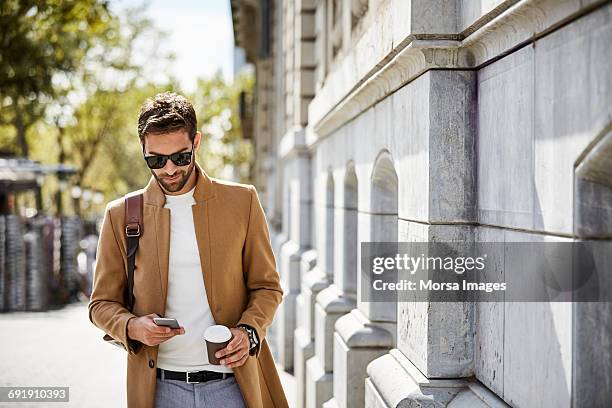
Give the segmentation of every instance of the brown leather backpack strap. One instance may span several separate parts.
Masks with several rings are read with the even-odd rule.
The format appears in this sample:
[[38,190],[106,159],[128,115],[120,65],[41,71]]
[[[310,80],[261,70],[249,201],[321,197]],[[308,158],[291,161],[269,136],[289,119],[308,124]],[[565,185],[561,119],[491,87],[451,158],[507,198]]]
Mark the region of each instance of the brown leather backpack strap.
[[125,194],[125,228],[126,236],[140,236],[143,232],[142,218],[143,208],[143,194],[140,192]]
[[127,264],[128,270],[127,307],[131,312],[133,309],[134,303],[133,286],[134,282],[135,256],[138,248],[140,236],[144,233],[143,216],[143,195],[141,191],[136,192],[125,195],[125,231],[127,243]]

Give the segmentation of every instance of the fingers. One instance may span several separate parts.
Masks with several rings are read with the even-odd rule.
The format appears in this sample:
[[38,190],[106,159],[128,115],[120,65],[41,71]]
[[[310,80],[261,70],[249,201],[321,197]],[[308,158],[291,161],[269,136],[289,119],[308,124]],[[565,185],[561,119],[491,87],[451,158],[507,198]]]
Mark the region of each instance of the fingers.
[[152,334],[166,334],[171,332],[171,329],[168,327],[158,326],[154,324],[148,326],[148,332]]
[[230,342],[227,347],[217,352],[215,356],[220,359],[220,364],[230,367],[241,366],[246,360],[248,356],[249,340],[243,329],[230,329],[234,335],[234,337]]
[[168,327],[163,327],[153,324],[153,326],[146,327],[148,330],[145,336],[146,341],[145,344],[152,346],[162,343],[177,335],[181,335],[185,333],[184,326],[177,329],[173,329]]
[[226,347],[216,352],[215,355],[218,358],[222,358],[232,354],[236,351],[240,349],[248,349],[249,343],[248,339],[245,334],[240,329],[239,333],[235,333],[234,337]]
[[169,333],[167,335],[157,336],[151,336],[147,337],[147,339],[148,345],[153,346],[164,342],[174,337],[177,334]]
[[174,328],[159,326],[155,326],[164,330],[163,331],[162,333],[168,333],[179,334],[184,331],[184,328],[182,327],[178,328]]
[[227,347],[228,350],[234,350],[238,348],[241,343],[243,339],[241,335],[236,335],[235,331],[234,334],[233,338],[230,342]]
[[235,352],[231,354],[220,360],[220,364],[226,365],[227,367],[231,367],[237,365],[235,364],[242,365],[248,356],[248,351],[243,349],[240,349]]
[[148,340],[153,341],[159,340],[164,341],[173,337],[174,337],[174,334],[170,333],[166,333],[168,334],[148,334],[146,337]]
[[183,335],[185,332],[184,328],[180,327],[182,328],[175,329],[171,328],[165,328],[166,330],[160,332],[158,331],[154,331],[150,333],[151,336],[158,337],[172,337],[176,335]]
[[244,352],[244,356],[235,362],[230,363],[226,363],[226,365],[228,368],[232,368],[242,366],[246,361],[249,355],[248,350],[245,354]]

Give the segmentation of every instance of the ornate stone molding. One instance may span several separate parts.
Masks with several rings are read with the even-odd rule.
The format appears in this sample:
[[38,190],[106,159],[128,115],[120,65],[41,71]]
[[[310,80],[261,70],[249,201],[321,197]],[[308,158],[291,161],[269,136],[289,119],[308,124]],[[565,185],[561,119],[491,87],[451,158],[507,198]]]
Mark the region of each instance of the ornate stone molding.
[[367,368],[368,379],[388,406],[396,407],[405,406],[446,406],[459,392],[467,387],[468,381],[461,379],[427,379],[398,349],[391,349],[388,353],[371,362]]
[[[357,43],[351,53],[336,65],[323,86],[311,103],[309,109],[310,127],[313,131],[308,133],[307,144],[312,145],[396,90],[432,69],[476,69],[521,47],[547,34],[553,30],[608,2],[600,1],[584,7],[579,1],[566,1],[561,6],[557,0],[523,0],[510,7],[461,41],[442,39],[435,35],[410,35],[400,44],[388,52],[392,59],[387,57],[363,78],[357,77],[355,67],[372,46],[370,36],[364,35],[365,40]],[[379,15],[380,20],[373,21],[369,30],[377,30],[384,17]],[[492,18],[487,14],[480,19]]]
[[362,17],[364,15],[368,8],[368,0],[351,0],[351,12],[353,16],[353,17],[358,19]]
[[290,129],[289,129],[281,139],[279,143],[278,150],[278,157],[281,159],[287,159],[295,154],[300,152],[305,151],[305,129],[301,127],[295,127]]
[[358,115],[366,109],[396,90],[404,84],[409,82],[428,70],[436,68],[454,68],[458,66],[459,53],[456,41],[414,40],[382,68],[364,82],[317,122],[314,128],[315,133],[320,136],[326,135]]
[[343,339],[347,346],[353,348],[366,347],[370,348],[375,347],[387,348],[393,346],[393,335],[388,331],[371,322],[356,309],[353,309],[351,312],[341,317],[336,321],[335,330],[339,336]]

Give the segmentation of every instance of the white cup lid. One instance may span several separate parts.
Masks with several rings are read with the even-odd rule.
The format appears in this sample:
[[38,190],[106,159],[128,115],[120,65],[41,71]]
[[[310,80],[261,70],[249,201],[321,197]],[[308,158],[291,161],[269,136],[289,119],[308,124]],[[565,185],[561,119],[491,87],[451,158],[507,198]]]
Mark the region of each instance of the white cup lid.
[[217,343],[221,343],[230,340],[232,335],[230,330],[226,326],[220,325],[212,325],[207,328],[204,333],[204,337],[206,341]]

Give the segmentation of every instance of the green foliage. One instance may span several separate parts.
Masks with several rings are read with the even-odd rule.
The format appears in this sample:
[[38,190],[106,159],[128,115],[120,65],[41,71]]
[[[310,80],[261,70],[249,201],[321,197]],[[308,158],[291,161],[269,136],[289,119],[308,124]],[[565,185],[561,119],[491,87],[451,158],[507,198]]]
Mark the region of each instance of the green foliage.
[[197,90],[191,97],[198,114],[198,120],[203,137],[203,142],[198,155],[199,160],[207,172],[213,177],[228,178],[234,178],[242,182],[247,182],[249,177],[249,166],[252,159],[252,144],[242,138],[239,114],[238,110],[240,91],[250,92],[253,88],[254,80],[253,76],[244,74],[237,77],[233,83],[228,84],[218,72],[213,78],[198,80]]
[[14,125],[17,146],[23,156],[28,156],[28,145],[25,138],[28,127],[44,114],[46,103],[56,95],[56,88],[53,82],[57,73],[68,73],[76,70],[96,39],[112,37],[111,32],[116,28],[109,13],[106,2],[94,0],[64,1],[59,0],[7,0],[0,3],[0,123]]
[[[71,181],[80,187],[103,192],[106,202],[145,185],[152,175],[144,162],[137,132],[137,118],[140,107],[146,98],[165,91],[181,92],[179,85],[167,72],[173,58],[172,54],[160,55],[160,42],[164,35],[145,18],[142,7],[125,11],[121,16],[112,15],[105,1],[85,0],[30,1],[0,1],[0,40],[5,46],[0,53],[0,150],[26,155],[45,164],[65,163],[78,169]],[[251,143],[241,138],[238,110],[240,91],[251,91],[254,80],[252,76],[240,76],[232,83],[226,83],[220,73],[211,78],[198,80],[196,92],[185,94],[195,105],[199,125],[204,137],[197,159],[211,176],[248,181],[248,171],[252,157]],[[53,212],[57,180],[48,176],[42,189],[46,211]],[[151,69],[167,78],[163,83],[155,82]],[[68,208],[69,192],[64,193],[64,207]],[[133,58],[137,50],[139,63]]]

